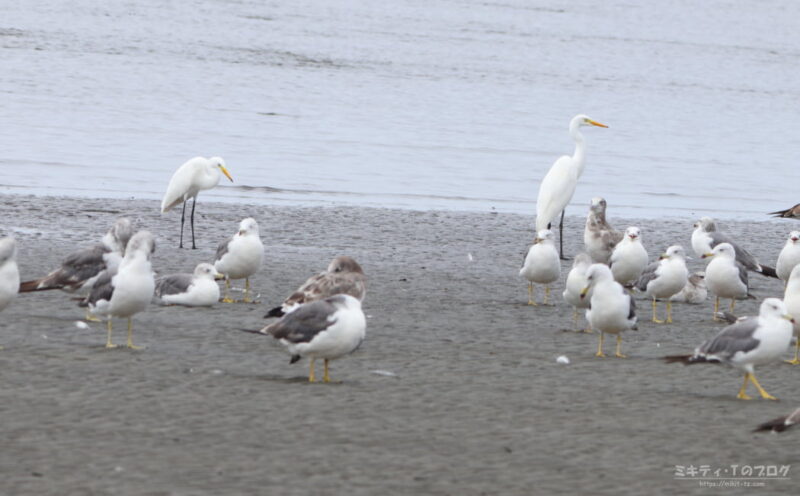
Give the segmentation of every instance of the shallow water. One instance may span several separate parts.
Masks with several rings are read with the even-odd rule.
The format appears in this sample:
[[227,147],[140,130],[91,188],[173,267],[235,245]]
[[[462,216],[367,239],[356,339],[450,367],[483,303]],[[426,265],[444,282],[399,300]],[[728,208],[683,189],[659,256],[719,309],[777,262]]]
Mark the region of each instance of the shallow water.
[[217,201],[314,205],[343,204],[421,209],[490,210],[532,214],[539,180],[556,157],[573,150],[565,128],[573,115],[583,111],[611,128],[587,130],[589,164],[567,213],[582,216],[592,195],[606,196],[612,215],[634,217],[715,215],[719,217],[764,219],[764,213],[795,204],[800,142],[791,139],[797,114],[800,34],[796,28],[800,5],[794,2],[675,2],[499,1],[313,2],[208,1],[169,3],[152,1],[101,3],[84,0],[0,3],[0,172],[0,192],[97,197],[160,198],[175,167],[194,155],[225,156],[236,181],[201,195]]

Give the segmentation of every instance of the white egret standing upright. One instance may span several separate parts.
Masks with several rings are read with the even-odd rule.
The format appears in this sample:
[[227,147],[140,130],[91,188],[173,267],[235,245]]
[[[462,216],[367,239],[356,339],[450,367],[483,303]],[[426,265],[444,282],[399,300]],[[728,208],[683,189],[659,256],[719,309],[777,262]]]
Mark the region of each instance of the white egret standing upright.
[[536,232],[551,228],[552,223],[560,213],[559,238],[560,256],[564,260],[563,243],[563,222],[565,209],[571,200],[576,188],[578,180],[582,174],[585,166],[585,140],[578,128],[590,125],[607,128],[604,124],[595,121],[583,114],[579,114],[572,118],[569,127],[569,132],[575,143],[575,150],[572,156],[563,156],[557,159],[540,184],[537,203]]
[[201,157],[195,157],[186,162],[177,169],[171,179],[161,205],[162,214],[168,211],[177,205],[183,203],[181,222],[181,231],[179,248],[183,248],[182,243],[186,204],[189,198],[194,198],[193,202],[190,221],[192,233],[192,248],[196,250],[194,230],[194,215],[197,195],[200,191],[210,189],[216,186],[220,179],[220,171],[232,182],[234,181],[225,166],[224,160],[220,157],[205,158]]

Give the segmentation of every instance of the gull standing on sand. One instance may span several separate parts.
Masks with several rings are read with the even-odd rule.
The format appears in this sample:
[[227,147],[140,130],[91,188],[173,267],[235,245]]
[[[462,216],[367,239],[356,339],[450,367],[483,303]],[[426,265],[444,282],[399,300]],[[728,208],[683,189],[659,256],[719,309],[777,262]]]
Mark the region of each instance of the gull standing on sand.
[[709,253],[702,254],[702,258],[712,258],[707,267],[705,279],[709,291],[715,295],[714,320],[718,320],[716,315],[719,310],[720,298],[731,298],[730,312],[733,313],[735,306],[735,299],[740,298],[746,298],[748,294],[748,276],[746,268],[736,260],[733,246],[728,243],[720,243]]
[[800,364],[800,274],[800,265],[793,267],[786,285],[783,301],[787,308],[787,312],[793,316],[797,315],[798,317],[795,322],[793,329],[796,342],[794,359],[786,362],[795,365]]
[[707,287],[705,281],[705,272],[703,271],[693,273],[690,275],[686,284],[680,292],[670,298],[671,301],[676,302],[682,302],[692,304],[698,304],[704,302],[707,297]]
[[264,250],[263,244],[260,238],[258,225],[254,218],[246,218],[240,222],[238,231],[227,241],[220,244],[217,251],[214,266],[217,271],[225,276],[226,291],[222,302],[233,304],[234,300],[230,298],[230,279],[245,279],[244,303],[252,303],[249,278],[259,270],[263,262]]
[[779,433],[784,431],[800,423],[800,408],[798,408],[788,415],[779,417],[759,425],[753,432],[768,431]]
[[754,374],[754,366],[779,361],[783,353],[785,353],[791,341],[794,320],[781,300],[774,298],[767,298],[762,302],[758,316],[742,319],[726,327],[713,338],[705,342],[696,349],[693,355],[668,356],[663,359],[669,363],[679,362],[688,365],[699,363],[724,363],[745,372],[744,381],[737,395],[738,399],[751,399],[746,393],[747,382],[752,382],[764,399],[777,399],[768,393],[759,384]]
[[352,258],[348,256],[337,256],[329,264],[325,271],[311,277],[291,295],[285,299],[281,306],[273,307],[264,317],[280,317],[306,303],[330,297],[339,294],[347,294],[354,297],[360,301],[364,299],[366,292],[366,277],[360,265]]
[[155,282],[155,295],[161,304],[168,305],[199,306],[210,306],[219,301],[220,291],[216,279],[224,277],[210,264],[202,263],[196,266],[193,274],[175,274],[157,278]]
[[760,264],[756,258],[746,250],[733,241],[731,238],[718,231],[715,222],[710,217],[702,217],[699,221],[695,222],[693,232],[691,237],[692,247],[697,256],[702,257],[702,255],[711,252],[714,247],[721,243],[728,243],[734,248],[736,260],[740,263],[748,270],[760,273],[765,276],[778,278],[777,274],[774,268]]
[[[575,258],[571,269],[567,276],[565,284],[565,289],[562,294],[564,301],[573,306],[573,329],[578,331],[578,308],[586,309],[590,307],[591,292],[582,297],[581,292],[588,284],[586,277],[586,272],[592,264],[591,257],[585,253],[580,253]],[[591,332],[588,327],[585,332]]]
[[580,127],[589,125],[606,128],[607,126],[591,119],[587,115],[579,114],[571,119],[569,127],[569,133],[575,143],[575,148],[572,156],[562,156],[552,165],[540,184],[536,206],[537,210],[536,223],[537,232],[551,228],[551,224],[560,214],[561,218],[559,226],[560,256],[564,259],[563,244],[563,222],[565,209],[571,200],[576,188],[578,180],[582,174],[585,167],[586,146],[584,137],[580,131]]
[[339,294],[334,296],[302,305],[295,310],[286,314],[278,321],[268,325],[256,333],[271,335],[285,345],[291,356],[290,363],[295,363],[303,357],[310,357],[309,382],[315,382],[314,364],[316,359],[324,358],[324,382],[330,382],[329,371],[329,361],[349,354],[358,349],[365,337],[366,321],[359,299],[346,294]]
[[529,295],[528,304],[536,306],[534,283],[545,285],[543,304],[547,305],[550,292],[549,284],[557,281],[560,276],[560,265],[559,254],[555,247],[554,240],[554,233],[547,228],[538,232],[533,244],[528,250],[519,274],[529,281],[528,291]]
[[225,165],[224,160],[220,157],[205,158],[201,157],[195,157],[182,164],[175,172],[170,180],[161,205],[161,214],[165,213],[183,202],[179,248],[183,248],[182,242],[185,217],[186,203],[191,197],[193,201],[190,221],[192,236],[192,248],[196,249],[194,229],[194,216],[197,196],[200,191],[210,189],[218,185],[222,172],[232,183],[233,180]]
[[[658,262],[651,263],[643,272],[636,284],[636,288],[643,292],[652,299],[652,321],[656,323],[672,323],[670,298],[681,291],[686,285],[688,278],[688,270],[686,266],[685,253],[681,245],[673,245],[668,248],[665,253],[661,255]],[[657,319],[657,299],[667,299],[666,306],[666,320]]]
[[600,197],[596,197],[592,199],[589,212],[587,216],[584,233],[584,243],[586,252],[591,256],[594,263],[601,263],[608,264],[612,253],[616,245],[622,241],[624,237],[623,233],[612,228],[606,219],[606,209],[607,205],[606,200]]
[[778,277],[786,283],[794,267],[800,263],[800,239],[800,231],[792,231],[785,245],[779,254],[776,265],[776,272]]
[[640,239],[641,233],[639,227],[631,226],[626,229],[624,238],[617,245],[612,253],[609,261],[611,270],[615,280],[624,286],[637,281],[648,264],[648,254]]
[[155,240],[149,231],[139,231],[130,239],[124,256],[115,275],[107,273],[97,281],[89,295],[80,305],[87,306],[92,314],[107,318],[107,339],[106,348],[116,348],[112,341],[112,318],[127,318],[128,328],[127,347],[133,349],[142,349],[132,344],[132,316],[146,309],[154,295],[155,285],[151,261],[151,257],[155,250]]
[[587,285],[581,292],[582,297],[586,298],[591,289],[591,308],[586,311],[586,316],[592,328],[600,331],[596,357],[605,357],[603,349],[604,333],[616,334],[616,349],[615,356],[619,358],[626,358],[621,352],[621,333],[628,330],[637,330],[637,318],[635,314],[635,302],[629,293],[618,283],[614,280],[610,268],[603,264],[592,264],[586,273]]
[[7,307],[13,299],[17,297],[20,285],[20,279],[18,267],[16,260],[17,251],[15,239],[11,236],[0,239],[0,311]]
[[73,252],[64,260],[59,268],[52,271],[47,275],[38,279],[22,282],[20,286],[20,292],[27,292],[57,289],[72,293],[85,289],[90,289],[103,271],[108,270],[115,272],[121,261],[127,244],[133,234],[133,228],[130,219],[124,217],[118,219],[103,237],[101,241],[90,247]]

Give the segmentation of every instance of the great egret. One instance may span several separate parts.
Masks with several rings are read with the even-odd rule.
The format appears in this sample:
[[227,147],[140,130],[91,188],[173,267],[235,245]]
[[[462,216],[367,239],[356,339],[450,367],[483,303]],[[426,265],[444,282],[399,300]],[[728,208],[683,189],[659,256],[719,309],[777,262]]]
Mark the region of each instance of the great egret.
[[246,218],[240,222],[238,231],[228,240],[221,243],[218,248],[214,264],[215,269],[221,274],[225,276],[226,282],[225,296],[221,302],[228,303],[234,303],[229,294],[231,279],[245,279],[246,282],[243,303],[251,303],[249,277],[255,274],[259,269],[263,260],[264,248],[260,238],[258,224],[253,218]]
[[200,191],[210,189],[216,186],[220,179],[220,171],[233,183],[233,179],[226,168],[224,160],[219,157],[206,158],[202,157],[195,157],[186,162],[177,169],[171,178],[161,205],[161,213],[165,213],[177,205],[183,203],[181,222],[181,231],[179,248],[183,248],[182,243],[186,204],[189,198],[194,198],[191,212],[192,248],[196,250],[194,230],[194,215],[197,195]]
[[112,331],[112,317],[128,319],[128,332],[127,347],[134,349],[140,349],[132,344],[132,316],[146,309],[154,295],[155,284],[151,262],[151,257],[155,249],[155,241],[151,233],[147,231],[139,231],[130,239],[117,273],[112,276],[108,272],[95,283],[89,296],[81,302],[79,306],[88,306],[90,313],[107,318],[107,337],[106,348],[116,348],[111,339]]
[[575,143],[575,150],[572,156],[561,156],[553,165],[545,176],[540,185],[537,203],[536,232],[550,228],[552,223],[560,213],[561,217],[559,228],[560,257],[564,260],[563,245],[563,221],[565,209],[574,194],[578,180],[582,174],[585,166],[585,140],[578,128],[589,125],[607,128],[605,124],[594,121],[584,114],[579,114],[572,118],[569,127],[569,133]]

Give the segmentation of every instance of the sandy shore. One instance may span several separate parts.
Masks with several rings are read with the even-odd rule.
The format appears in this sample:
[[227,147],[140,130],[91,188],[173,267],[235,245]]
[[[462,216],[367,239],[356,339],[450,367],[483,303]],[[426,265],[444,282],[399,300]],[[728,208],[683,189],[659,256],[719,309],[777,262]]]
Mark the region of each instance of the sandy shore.
[[[153,264],[158,272],[190,271],[197,262],[212,260],[217,243],[232,233],[242,217],[257,218],[266,249],[265,265],[254,281],[261,305],[218,305],[211,309],[153,308],[135,318],[135,342],[147,346],[144,351],[104,350],[104,326],[75,327],[83,313],[64,292],[23,294],[0,315],[0,419],[2,494],[180,495],[199,494],[604,494],[715,493],[694,480],[675,480],[675,466],[786,465],[797,461],[797,437],[751,434],[754,425],[799,406],[798,367],[781,364],[761,368],[757,378],[780,402],[736,400],[741,375],[725,367],[686,367],[662,363],[659,356],[690,351],[722,326],[710,321],[711,305],[675,305],[675,324],[662,327],[649,322],[649,304],[640,301],[640,331],[624,336],[626,360],[594,358],[597,336],[567,332],[572,312],[558,298],[556,307],[528,307],[525,283],[517,275],[524,248],[531,239],[532,216],[345,208],[273,207],[200,203],[197,210],[198,250],[177,250],[179,212],[160,217],[156,201],[93,200],[0,196],[0,231],[17,236],[22,279],[43,275],[73,249],[97,240],[117,216],[129,215],[159,239]],[[290,366],[288,354],[273,340],[235,330],[262,327],[264,312],[339,253],[356,257],[369,276],[367,340],[357,353],[332,364],[335,385],[307,384],[306,360]],[[753,224],[723,222],[724,231],[742,236],[755,254],[772,265],[794,221]],[[612,219],[614,226],[639,225],[651,257],[675,242],[688,247],[693,218],[682,222]],[[753,274],[753,291],[761,297],[782,295],[781,283]],[[582,243],[583,219],[569,219],[567,246],[573,255]],[[766,481],[768,491],[792,491],[800,474],[788,473],[796,480]],[[740,313],[756,313],[758,300],[739,303]],[[119,321],[116,342],[124,342],[124,323]],[[568,366],[555,363],[561,353],[572,359]]]

